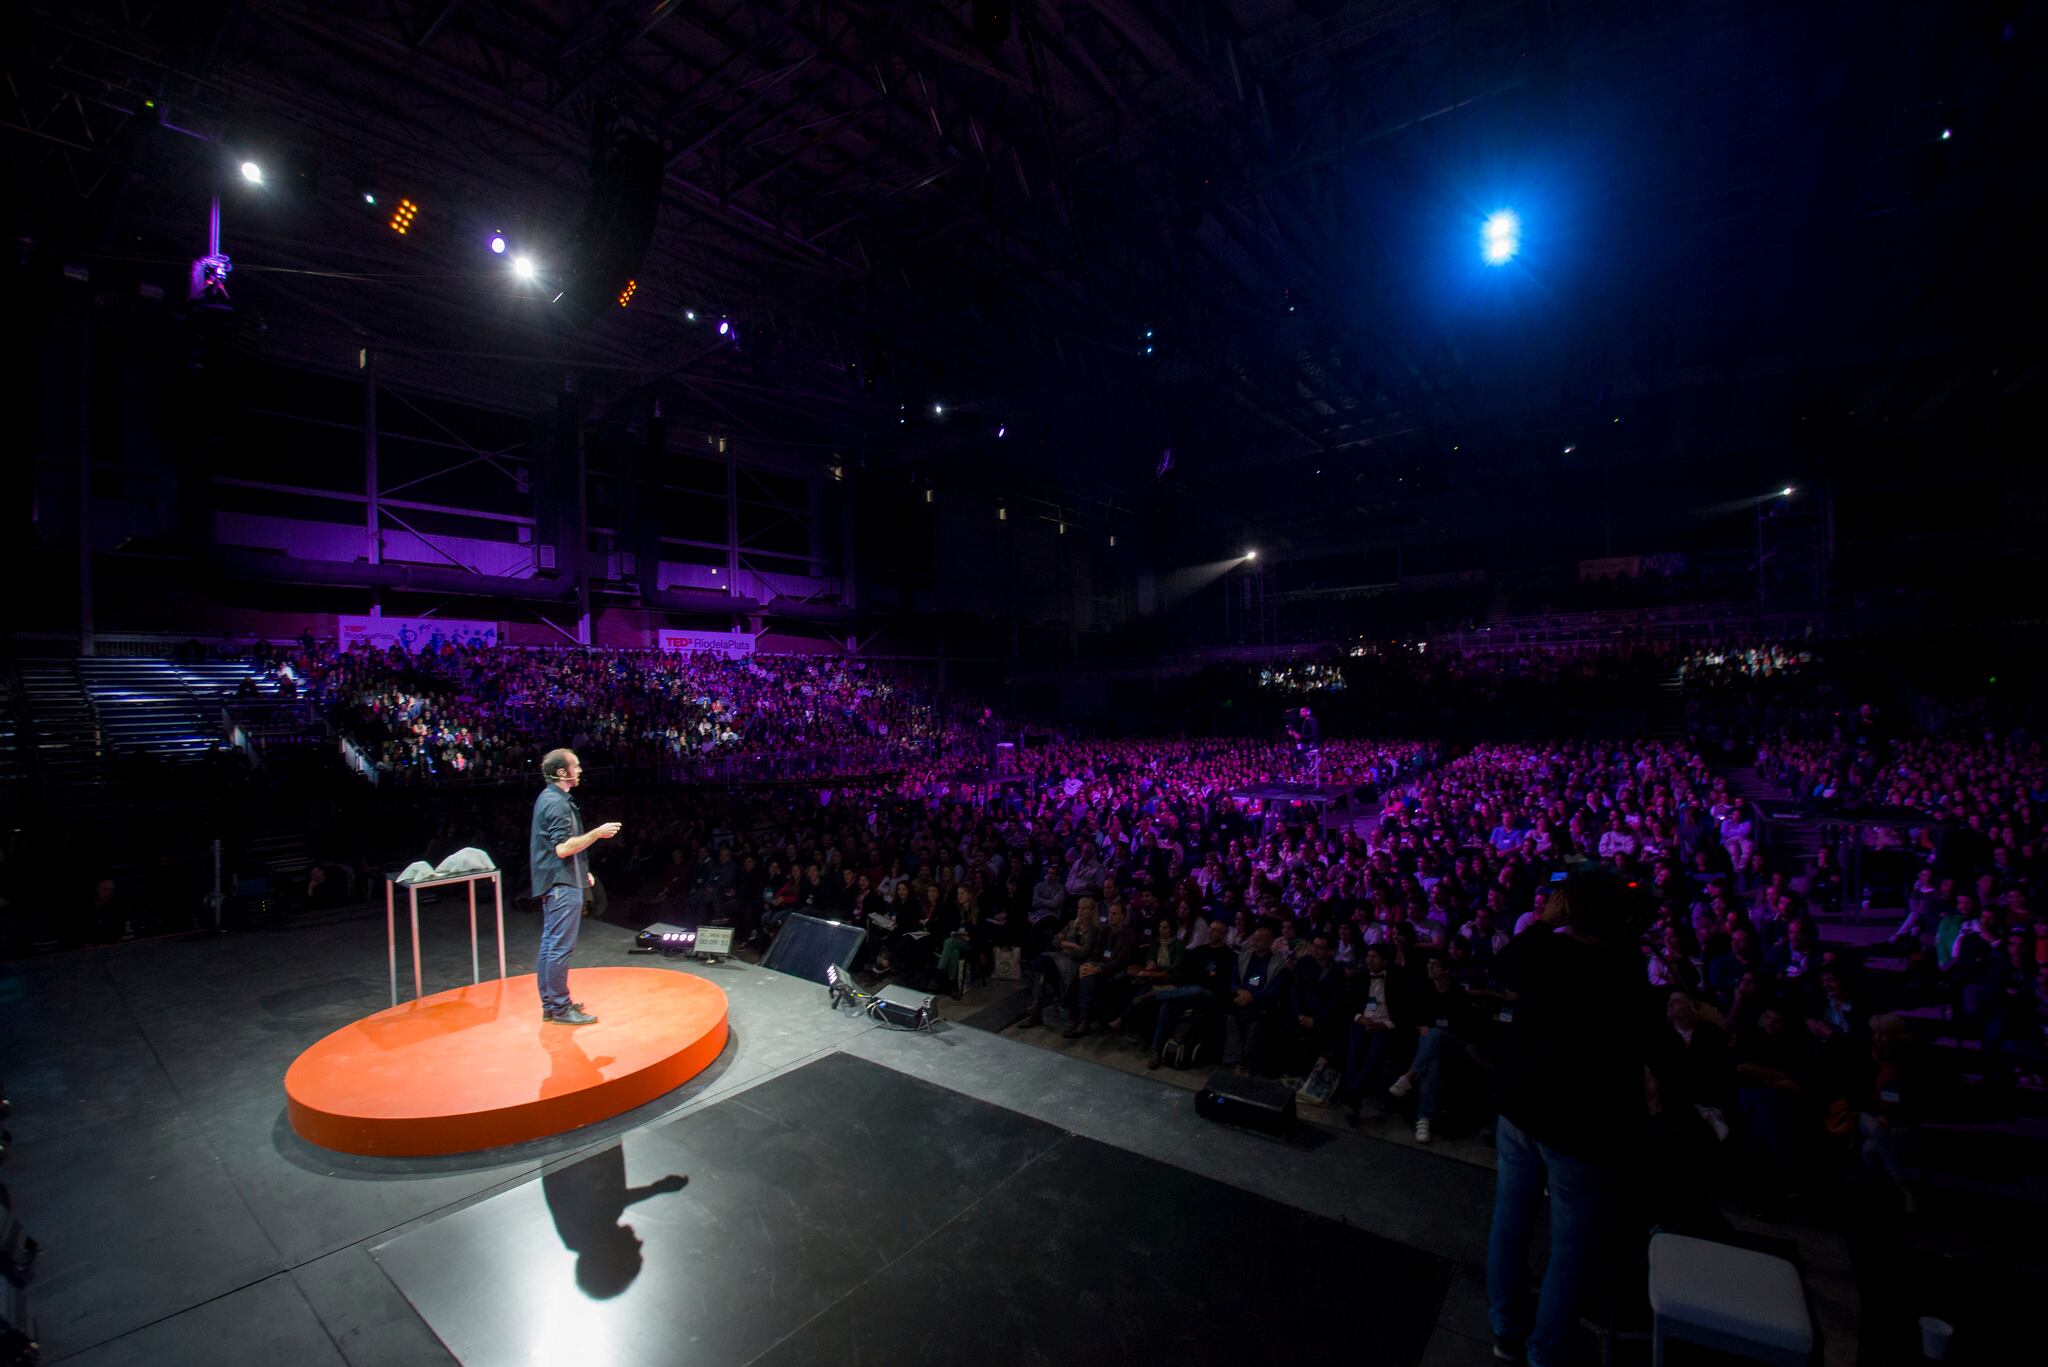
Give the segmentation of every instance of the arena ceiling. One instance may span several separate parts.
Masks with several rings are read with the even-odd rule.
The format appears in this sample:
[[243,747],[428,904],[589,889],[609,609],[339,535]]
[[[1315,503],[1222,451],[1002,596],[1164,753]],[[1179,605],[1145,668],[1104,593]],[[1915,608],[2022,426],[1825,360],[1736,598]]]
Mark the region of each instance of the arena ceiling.
[[[1727,448],[1777,440],[1790,420],[1920,422],[2038,381],[2040,272],[2024,265],[2041,205],[2042,4],[1599,3],[1595,0],[1229,0],[894,4],[881,0],[367,0],[359,5],[33,1],[6,49],[4,134],[25,261],[166,272],[200,251],[209,194],[219,185],[237,307],[263,318],[267,354],[340,371],[374,346],[409,383],[519,408],[540,404],[572,373],[605,403],[661,399],[678,431],[726,434],[793,459],[910,469],[931,480],[1062,489],[1079,501],[1171,495],[1316,539],[1574,479],[1666,481],[1689,433],[1730,428]],[[584,211],[600,107],[658,138],[667,158],[657,230],[630,306],[573,325],[483,247],[497,229],[543,264],[563,257]],[[1504,206],[1524,220],[1523,253],[1501,269],[1480,261],[1479,222]],[[399,196],[419,205],[412,232],[387,227]],[[260,190],[233,174],[244,158],[268,168]]]

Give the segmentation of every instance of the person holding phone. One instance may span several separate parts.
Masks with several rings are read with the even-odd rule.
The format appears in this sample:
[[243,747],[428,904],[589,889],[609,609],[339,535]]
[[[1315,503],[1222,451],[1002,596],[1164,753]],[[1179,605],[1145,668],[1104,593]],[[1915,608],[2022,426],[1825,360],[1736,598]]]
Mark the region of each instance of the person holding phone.
[[568,961],[577,941],[585,893],[595,882],[584,853],[597,841],[615,838],[623,827],[612,821],[586,832],[571,792],[580,783],[581,763],[574,751],[559,747],[542,757],[544,786],[535,803],[530,830],[530,863],[532,892],[542,900],[542,925],[536,972],[545,1021],[570,1025],[595,1024],[598,1018],[571,999],[568,989]]

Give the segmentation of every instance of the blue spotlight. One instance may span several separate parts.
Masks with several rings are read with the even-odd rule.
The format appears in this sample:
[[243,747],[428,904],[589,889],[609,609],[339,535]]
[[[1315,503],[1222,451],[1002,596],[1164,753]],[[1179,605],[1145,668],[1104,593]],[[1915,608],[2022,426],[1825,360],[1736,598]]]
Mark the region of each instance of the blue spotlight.
[[1519,250],[1521,226],[1518,216],[1510,210],[1503,209],[1495,212],[1486,219],[1482,228],[1482,255],[1489,265],[1501,265],[1513,258]]

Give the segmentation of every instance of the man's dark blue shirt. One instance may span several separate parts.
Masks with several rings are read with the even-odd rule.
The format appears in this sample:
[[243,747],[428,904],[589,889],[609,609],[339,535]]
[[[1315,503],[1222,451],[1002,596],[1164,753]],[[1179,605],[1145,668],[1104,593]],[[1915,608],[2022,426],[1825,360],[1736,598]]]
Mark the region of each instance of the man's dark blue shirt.
[[580,812],[571,796],[551,782],[543,788],[535,803],[530,836],[530,855],[532,896],[543,896],[554,885],[569,885],[582,892],[588,885],[587,858],[582,852],[566,860],[556,855],[556,847],[585,832]]

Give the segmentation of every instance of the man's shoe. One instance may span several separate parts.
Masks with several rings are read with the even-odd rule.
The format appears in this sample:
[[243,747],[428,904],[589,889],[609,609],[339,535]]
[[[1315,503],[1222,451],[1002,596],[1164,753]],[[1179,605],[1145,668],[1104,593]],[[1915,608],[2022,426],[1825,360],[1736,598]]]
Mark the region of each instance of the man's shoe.
[[[582,1002],[572,1001],[569,1008],[570,1010],[579,1012],[585,1010]],[[544,1007],[542,1014],[543,1020],[552,1019],[554,1014]]]
[[1388,1096],[1398,1099],[1406,1097],[1412,1090],[1414,1085],[1413,1074],[1403,1073],[1387,1090]]
[[1427,1144],[1432,1142],[1432,1132],[1431,1121],[1427,1118],[1419,1118],[1416,1123],[1414,1133],[1415,1140],[1419,1144]]
[[572,1007],[568,1010],[547,1017],[551,1022],[569,1025],[577,1025],[597,1023],[598,1017]]
[[1505,1363],[1519,1363],[1524,1360],[1525,1349],[1521,1341],[1508,1339],[1495,1335],[1493,1342],[1493,1357],[1498,1361]]

